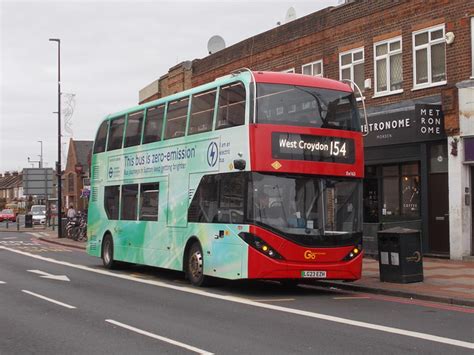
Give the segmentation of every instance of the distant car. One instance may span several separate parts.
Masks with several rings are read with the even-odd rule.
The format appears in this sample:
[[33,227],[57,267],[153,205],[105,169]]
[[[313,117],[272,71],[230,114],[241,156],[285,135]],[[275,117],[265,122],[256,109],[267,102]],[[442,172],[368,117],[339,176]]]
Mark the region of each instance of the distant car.
[[30,213],[32,217],[33,224],[45,224],[46,222],[46,206],[44,205],[33,205],[31,208]]
[[16,216],[13,210],[11,209],[3,209],[0,213],[0,222],[7,221],[16,222]]

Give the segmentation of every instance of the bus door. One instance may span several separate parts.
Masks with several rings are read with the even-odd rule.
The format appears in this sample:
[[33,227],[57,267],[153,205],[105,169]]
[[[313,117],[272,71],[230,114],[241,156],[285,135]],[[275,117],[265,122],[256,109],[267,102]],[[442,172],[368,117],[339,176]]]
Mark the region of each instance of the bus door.
[[240,173],[234,174],[225,174],[221,175],[218,184],[219,193],[217,214],[212,225],[213,232],[211,236],[212,240],[212,256],[213,274],[218,277],[233,279],[247,276],[242,274],[242,265],[243,253],[247,250],[242,244],[242,239],[237,235],[242,231],[242,227],[244,220],[244,205],[245,179],[244,174]]

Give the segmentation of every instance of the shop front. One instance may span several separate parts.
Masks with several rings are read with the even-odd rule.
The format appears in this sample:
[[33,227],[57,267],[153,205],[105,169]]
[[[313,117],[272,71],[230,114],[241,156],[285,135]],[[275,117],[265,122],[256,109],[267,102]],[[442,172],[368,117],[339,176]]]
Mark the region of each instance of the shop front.
[[444,119],[439,97],[431,97],[418,102],[409,101],[386,107],[372,108],[368,115],[368,126],[363,128],[368,134],[364,139],[365,149],[364,212],[364,238],[365,248],[368,254],[377,254],[377,231],[399,226],[421,231],[424,254],[449,255],[448,155],[447,142],[444,127]]

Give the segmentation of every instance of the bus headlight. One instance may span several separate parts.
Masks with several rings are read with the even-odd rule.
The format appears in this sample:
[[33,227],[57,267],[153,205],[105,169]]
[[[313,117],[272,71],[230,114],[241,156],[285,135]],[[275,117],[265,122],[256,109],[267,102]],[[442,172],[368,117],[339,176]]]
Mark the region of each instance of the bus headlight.
[[261,238],[251,233],[246,232],[242,232],[237,235],[241,238],[249,245],[263,254],[271,258],[283,260],[284,258],[272,247]]
[[360,244],[356,245],[358,246],[353,247],[351,251],[341,260],[346,261],[348,261],[353,259],[361,253],[362,249],[362,245]]

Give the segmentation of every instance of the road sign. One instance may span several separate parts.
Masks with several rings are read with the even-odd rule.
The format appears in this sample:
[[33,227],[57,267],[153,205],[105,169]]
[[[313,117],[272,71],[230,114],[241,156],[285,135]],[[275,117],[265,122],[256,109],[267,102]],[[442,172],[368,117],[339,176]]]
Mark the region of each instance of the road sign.
[[53,194],[53,182],[55,179],[54,170],[51,168],[27,168],[23,170],[23,191],[24,195],[40,195],[47,196]]

